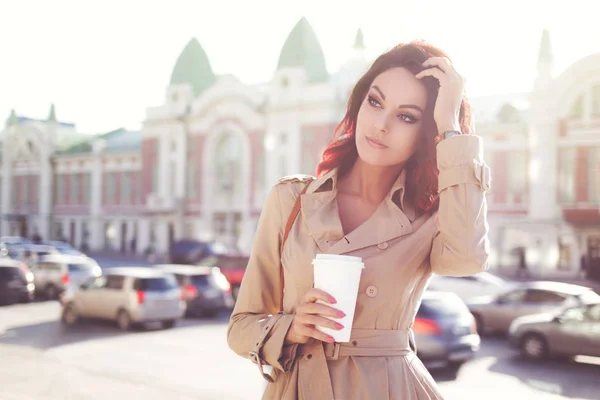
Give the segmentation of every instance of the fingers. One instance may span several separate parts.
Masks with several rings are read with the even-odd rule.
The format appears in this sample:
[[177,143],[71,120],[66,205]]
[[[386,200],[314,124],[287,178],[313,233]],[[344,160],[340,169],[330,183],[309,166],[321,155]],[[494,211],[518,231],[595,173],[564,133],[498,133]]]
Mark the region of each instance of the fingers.
[[318,340],[329,343],[333,343],[335,340],[333,337],[322,332],[311,326],[305,325],[300,325],[298,328],[298,333],[306,337],[311,337]]
[[437,67],[443,71],[443,72],[448,73],[453,72],[454,68],[451,62],[448,58],[444,57],[432,57],[428,59],[422,64],[424,67]]
[[428,76],[435,77],[439,81],[441,82],[444,77],[445,73],[439,69],[437,68],[430,68],[422,71],[415,75],[416,79],[421,79],[424,77]]
[[326,303],[335,304],[336,302],[335,298],[327,293],[319,289],[313,288],[308,292],[307,292],[302,301],[304,303],[313,303],[319,300],[326,302]]
[[314,303],[307,303],[298,307],[297,313],[310,314],[316,314],[329,317],[336,318],[343,318],[346,314],[339,310],[324,304]]
[[327,318],[321,316],[315,315],[305,314],[298,317],[300,323],[304,326],[319,326],[336,330],[340,330],[344,328],[342,324]]

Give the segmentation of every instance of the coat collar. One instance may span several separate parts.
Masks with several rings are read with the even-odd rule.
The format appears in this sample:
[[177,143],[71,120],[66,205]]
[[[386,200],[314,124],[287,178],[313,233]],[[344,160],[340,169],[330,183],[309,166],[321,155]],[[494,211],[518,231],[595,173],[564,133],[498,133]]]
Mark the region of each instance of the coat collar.
[[306,193],[301,198],[302,206],[301,210],[311,235],[321,250],[328,253],[339,254],[347,253],[362,248],[383,243],[412,232],[411,222],[415,220],[416,212],[410,201],[405,195],[406,171],[403,170],[394,183],[390,191],[371,217],[356,229],[348,234],[344,235],[337,204],[337,186],[338,170],[334,169],[312,182]]

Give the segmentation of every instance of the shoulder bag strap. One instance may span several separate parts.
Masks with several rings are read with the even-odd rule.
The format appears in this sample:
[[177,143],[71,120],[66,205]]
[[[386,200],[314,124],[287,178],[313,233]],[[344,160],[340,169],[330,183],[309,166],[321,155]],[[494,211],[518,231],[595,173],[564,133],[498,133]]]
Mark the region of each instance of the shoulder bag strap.
[[[302,191],[297,197],[291,212],[287,221],[281,245],[280,252],[280,257],[283,253],[283,249],[288,237],[292,227],[300,211],[301,207],[301,195],[305,194],[309,186],[312,181],[306,185]],[[280,260],[280,312],[284,311],[283,310],[284,282],[284,270],[282,264]]]

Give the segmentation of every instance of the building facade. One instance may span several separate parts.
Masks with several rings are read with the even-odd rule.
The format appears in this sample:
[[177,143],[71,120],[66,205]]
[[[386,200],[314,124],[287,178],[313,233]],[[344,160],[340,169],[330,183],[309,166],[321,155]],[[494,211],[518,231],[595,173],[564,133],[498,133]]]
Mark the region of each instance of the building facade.
[[[150,249],[164,255],[173,240],[184,238],[227,241],[245,251],[250,249],[265,194],[280,176],[298,173],[313,174],[320,156],[344,114],[350,90],[369,65],[360,30],[355,38],[354,55],[335,74],[328,74],[320,44],[308,21],[303,18],[292,30],[283,46],[273,80],[263,85],[244,85],[232,75],[216,76],[200,43],[192,38],[176,62],[162,105],[148,109],[140,131],[120,129],[105,134],[83,137],[73,124],[59,123],[53,106],[45,121],[11,115],[2,134],[1,201],[1,235],[38,235],[45,239],[64,239],[81,248],[142,253]],[[583,254],[592,262],[600,262],[600,53],[586,57],[555,78],[548,32],[543,33],[538,60],[538,75],[531,92],[472,98],[476,132],[485,139],[485,157],[492,170],[492,190],[489,194],[489,216],[493,266],[513,266],[515,247],[527,247],[527,261],[541,272],[561,270],[576,272]]]

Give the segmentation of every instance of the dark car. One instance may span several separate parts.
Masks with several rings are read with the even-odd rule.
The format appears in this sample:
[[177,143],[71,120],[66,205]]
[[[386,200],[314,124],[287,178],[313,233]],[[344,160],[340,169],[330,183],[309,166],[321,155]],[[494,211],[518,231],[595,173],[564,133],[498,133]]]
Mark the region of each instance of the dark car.
[[208,316],[210,317],[218,315],[221,311],[231,309],[234,304],[233,298],[231,292],[231,286],[224,275],[220,272],[219,268],[211,267],[166,264],[154,265],[155,268],[174,274],[183,292],[183,296],[187,303],[186,316]]
[[473,357],[480,345],[480,338],[477,332],[474,318],[465,304],[457,295],[449,292],[440,292],[427,290],[424,294],[412,328],[415,334],[417,353],[419,357],[428,368],[445,368],[453,373],[457,373],[459,369],[465,362]]
[[20,263],[16,261],[8,259],[2,259],[0,262],[0,304],[11,304],[30,301],[34,295],[34,285],[28,281],[25,273],[20,266]]

